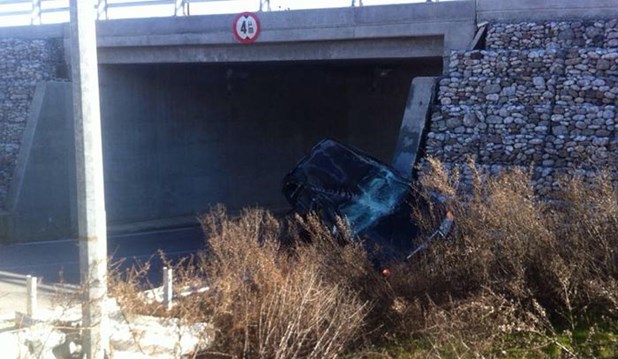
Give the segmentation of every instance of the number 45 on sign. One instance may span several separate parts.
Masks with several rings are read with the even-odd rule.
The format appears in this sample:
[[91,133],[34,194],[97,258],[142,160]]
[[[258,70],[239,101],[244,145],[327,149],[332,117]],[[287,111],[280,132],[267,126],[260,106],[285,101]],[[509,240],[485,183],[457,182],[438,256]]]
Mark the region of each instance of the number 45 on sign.
[[259,35],[260,31],[260,23],[258,18],[256,14],[248,12],[244,12],[235,16],[233,23],[233,33],[236,40],[242,43],[246,44],[250,44],[256,41]]

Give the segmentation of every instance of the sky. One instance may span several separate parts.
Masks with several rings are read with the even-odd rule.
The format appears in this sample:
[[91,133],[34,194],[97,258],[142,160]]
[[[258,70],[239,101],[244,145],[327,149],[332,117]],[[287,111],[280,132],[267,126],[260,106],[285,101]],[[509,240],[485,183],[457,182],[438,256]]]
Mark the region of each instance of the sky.
[[[203,1],[190,4],[191,15],[238,13],[245,11],[257,11],[259,7],[259,0],[219,0]],[[0,2],[0,26],[9,26],[30,25],[31,0],[14,0],[15,4],[3,4],[10,1]],[[170,0],[168,5],[145,6],[125,8],[110,8],[108,14],[111,19],[168,16],[172,16],[174,9],[174,0]],[[349,7],[353,0],[271,0],[271,11],[307,9],[342,7]],[[44,13],[42,17],[42,23],[55,23],[68,21],[69,16],[67,10],[58,12]],[[362,0],[364,6],[426,2],[426,0]],[[68,0],[43,0],[43,9],[60,9],[68,7]],[[3,12],[23,11],[27,13],[19,16],[2,16]],[[140,2],[140,0],[108,0],[108,4],[132,2]],[[357,5],[359,0],[356,0]]]

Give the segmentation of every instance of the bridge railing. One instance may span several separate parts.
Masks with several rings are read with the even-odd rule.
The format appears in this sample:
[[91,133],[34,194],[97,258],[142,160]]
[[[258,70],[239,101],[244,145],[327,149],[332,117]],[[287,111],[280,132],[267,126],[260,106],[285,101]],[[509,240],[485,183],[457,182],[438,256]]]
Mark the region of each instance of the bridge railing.
[[[31,25],[38,25],[43,23],[44,16],[49,15],[54,15],[53,18],[59,19],[51,22],[67,21],[68,17],[69,7],[68,0],[0,0],[0,26],[10,24],[9,19],[14,23],[24,24],[26,18],[29,17]],[[198,4],[220,2],[229,2],[232,0],[91,0],[96,11],[98,20],[110,19],[109,12],[115,9],[125,10],[129,11],[133,10],[148,9],[152,12],[153,6],[164,10],[165,15],[182,16],[187,16],[191,14],[191,4]],[[270,0],[250,0],[256,3],[258,11],[270,11]]]
[[[286,10],[287,6],[276,6],[276,9],[271,9],[271,0],[80,0],[81,1],[92,1],[99,20],[104,20],[112,18],[128,18],[162,16],[187,16],[192,14],[192,6],[198,9],[197,14],[229,12],[237,12],[246,10],[257,11]],[[25,25],[29,23],[35,25],[44,23],[67,22],[69,17],[69,0],[0,0],[0,26]],[[434,2],[439,0],[295,0],[293,4],[303,4],[309,8],[353,6],[362,6],[369,2],[387,3],[418,2]],[[291,0],[272,0],[273,3],[284,2],[292,3]],[[204,6],[210,6],[215,12],[204,11]]]

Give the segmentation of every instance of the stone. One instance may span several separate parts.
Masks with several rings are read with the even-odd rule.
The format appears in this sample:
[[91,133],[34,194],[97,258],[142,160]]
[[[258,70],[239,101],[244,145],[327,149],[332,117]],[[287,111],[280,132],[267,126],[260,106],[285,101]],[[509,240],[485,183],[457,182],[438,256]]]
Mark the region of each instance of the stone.
[[610,68],[611,64],[608,60],[603,59],[599,59],[597,62],[596,69],[601,70],[607,70]]
[[498,84],[491,84],[484,86],[483,91],[486,94],[495,94],[500,93],[501,89],[502,89],[500,85]]
[[567,40],[571,40],[575,38],[575,34],[572,29],[568,28],[559,33],[557,37],[559,41],[560,40],[564,41]]
[[486,95],[486,100],[494,102],[499,100],[500,98],[498,94],[488,94],[490,95]]
[[533,77],[533,83],[535,87],[540,88],[545,88],[545,80],[544,78],[540,76],[535,76],[537,77]]
[[547,159],[542,161],[542,165],[546,167],[552,167],[555,163],[555,161],[551,159]]
[[471,60],[479,60],[483,58],[483,54],[479,51],[472,51],[469,56]]
[[463,124],[468,127],[473,127],[477,122],[476,116],[473,114],[468,113],[464,115],[463,120]]
[[446,120],[446,126],[450,129],[452,129],[458,127],[462,125],[462,121],[458,118],[450,118]]
[[609,138],[605,137],[596,137],[592,139],[592,144],[596,146],[606,146],[609,142]]
[[552,134],[556,135],[557,136],[562,136],[568,134],[568,129],[564,126],[560,125],[562,126],[557,126],[552,128]]
[[575,123],[575,127],[579,129],[583,129],[587,127],[587,124],[586,123],[582,121],[579,121]]
[[488,117],[487,115],[486,122],[489,124],[498,124],[502,123],[502,118],[498,116],[493,115],[489,115]]

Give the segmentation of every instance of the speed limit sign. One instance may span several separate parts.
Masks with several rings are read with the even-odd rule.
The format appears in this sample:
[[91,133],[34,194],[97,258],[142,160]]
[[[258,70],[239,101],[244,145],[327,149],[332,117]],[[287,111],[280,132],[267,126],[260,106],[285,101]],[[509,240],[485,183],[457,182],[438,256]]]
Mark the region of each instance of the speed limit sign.
[[236,40],[242,43],[246,44],[250,44],[256,41],[259,35],[260,31],[260,23],[258,18],[256,14],[249,12],[244,12],[235,16],[233,23],[233,33]]

